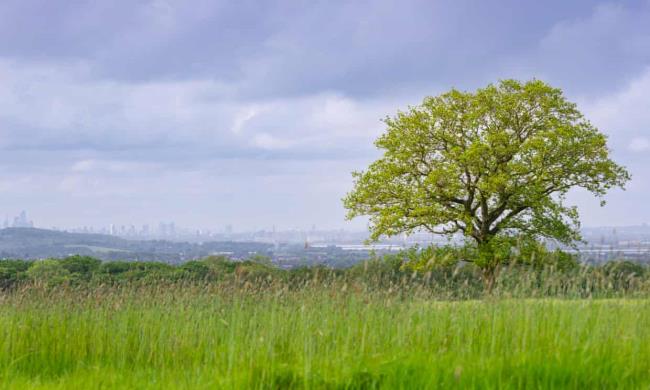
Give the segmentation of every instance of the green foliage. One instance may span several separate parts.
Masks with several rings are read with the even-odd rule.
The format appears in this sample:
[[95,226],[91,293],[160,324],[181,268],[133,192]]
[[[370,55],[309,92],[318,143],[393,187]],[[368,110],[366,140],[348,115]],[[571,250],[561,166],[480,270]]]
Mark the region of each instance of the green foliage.
[[456,266],[461,261],[467,257],[465,248],[459,248],[451,246],[444,246],[440,247],[433,245],[424,248],[414,247],[407,250],[404,253],[406,260],[402,266],[402,269],[423,273]]
[[87,256],[74,255],[59,261],[60,265],[68,271],[73,279],[86,281],[90,279],[95,272],[100,268],[101,262],[100,260]]
[[211,271],[214,275],[221,275],[230,274],[234,273],[237,267],[237,263],[224,256],[211,256],[201,260],[201,261],[209,267]]
[[287,270],[283,270],[276,273],[276,279],[281,280],[291,289],[298,289],[307,284],[323,280],[336,280],[351,272],[353,268],[345,269],[340,269],[332,268],[322,265],[318,265],[314,266],[304,266]]
[[66,258],[60,261],[61,265],[71,273],[74,274],[81,274],[85,275],[90,274],[98,269],[101,264],[101,261],[95,258],[88,256],[75,255]]
[[235,270],[235,273],[238,278],[243,278],[253,280],[258,279],[262,279],[278,275],[279,271],[275,266],[270,263],[255,261],[248,260],[238,263]]
[[107,274],[113,276],[119,275],[125,273],[131,269],[131,262],[117,261],[111,261],[107,262],[103,262],[100,267],[99,270],[100,273]]
[[189,261],[181,265],[180,268],[183,273],[188,279],[195,280],[206,280],[212,275],[211,269],[204,261],[192,260],[194,261]]
[[54,286],[66,283],[71,280],[70,272],[64,267],[60,261],[49,259],[34,262],[26,272],[30,280],[41,285]]
[[63,284],[84,290],[116,285],[155,285],[174,282],[219,286],[224,285],[245,285],[263,289],[272,284],[278,283],[294,291],[316,283],[344,283],[348,285],[362,284],[366,290],[383,291],[405,283],[420,293],[457,299],[478,298],[489,292],[494,295],[515,294],[519,296],[562,296],[569,293],[573,296],[612,296],[643,295],[650,292],[650,274],[646,266],[628,262],[615,262],[600,266],[580,265],[574,255],[555,250],[551,251],[538,242],[520,239],[496,240],[492,244],[500,242],[503,246],[494,250],[503,253],[503,260],[492,276],[492,286],[483,285],[485,270],[476,265],[479,248],[471,243],[463,247],[442,247],[414,248],[404,251],[370,258],[346,269],[334,269],[320,265],[286,270],[256,261],[233,261],[221,256],[192,261],[177,265],[152,262],[107,262],[99,264],[93,259],[76,257],[60,260],[50,259],[36,262],[16,260],[0,261],[0,287],[4,290],[13,290],[22,285],[52,287]]
[[4,267],[0,267],[0,289],[5,289],[13,286],[17,281],[17,274],[11,271],[13,270]]
[[551,268],[563,272],[568,272],[578,269],[580,265],[578,260],[577,255],[568,253],[557,249],[553,251],[549,251],[545,246],[539,244],[527,252],[524,252],[517,257],[518,262],[530,265],[537,269]]
[[10,288],[26,278],[26,270],[30,267],[31,263],[21,260],[0,260],[0,289],[5,289]]
[[602,267],[604,272],[612,287],[612,288],[617,289],[630,290],[637,286],[639,280],[643,280],[648,271],[647,272],[647,267],[630,261],[616,261],[607,263]]
[[402,265],[404,261],[403,253],[398,253],[394,254],[387,254],[381,257],[374,256],[351,267],[347,272],[348,276],[360,278],[365,280],[380,281],[386,281],[392,279],[399,278],[401,274]]
[[8,259],[6,260],[0,260],[0,268],[2,268],[10,271],[13,273],[25,272],[31,266],[31,262],[26,261],[22,260]]
[[630,277],[642,277],[646,272],[646,267],[640,264],[629,261],[613,261],[606,263],[603,267],[605,273],[612,276],[625,278]]
[[522,83],[514,80],[505,80],[472,93],[453,90],[436,97],[426,97],[422,104],[385,120],[388,131],[376,141],[376,146],[383,151],[383,156],[369,166],[365,172],[354,172],[354,189],[343,199],[350,218],[362,215],[370,216],[371,239],[423,230],[440,234],[460,233],[477,244],[474,258],[478,266],[492,272],[497,265],[510,259],[511,237],[525,235],[532,239],[549,238],[568,244],[579,239],[577,208],[565,204],[565,194],[572,188],[583,188],[601,199],[610,188],[623,186],[629,179],[629,173],[610,159],[605,136],[586,120],[573,103],[566,100],[561,91],[537,80]]
[[414,247],[402,252],[405,259],[403,269],[422,273],[456,267],[461,262],[470,262],[481,268],[488,268],[510,264],[526,266],[536,270],[550,268],[562,272],[566,272],[577,269],[579,265],[577,256],[557,249],[550,252],[546,246],[538,241],[525,236],[511,236],[504,235],[496,237],[489,242],[482,245],[478,245],[469,241],[463,246],[458,247],[452,246],[437,246],[433,245],[425,248]]
[[273,266],[272,259],[268,256],[263,255],[259,254],[255,254],[246,260],[248,260],[248,261],[261,264],[268,266]]

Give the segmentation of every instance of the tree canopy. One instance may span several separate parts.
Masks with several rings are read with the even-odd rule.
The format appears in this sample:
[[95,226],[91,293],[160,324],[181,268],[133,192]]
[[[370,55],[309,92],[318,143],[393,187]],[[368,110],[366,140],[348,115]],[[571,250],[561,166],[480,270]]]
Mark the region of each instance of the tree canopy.
[[384,154],[363,172],[354,172],[354,188],[343,200],[350,218],[363,215],[370,216],[371,239],[423,230],[439,234],[460,233],[480,246],[488,243],[496,237],[522,235],[533,238],[547,237],[568,244],[580,238],[578,213],[575,206],[567,205],[565,196],[570,189],[578,187],[591,192],[604,203],[603,197],[612,187],[623,187],[630,177],[625,168],[612,161],[605,136],[581,114],[574,103],[568,101],[560,90],[538,80],[527,81],[505,80],[473,92],[465,92],[454,89],[439,96],[425,98],[422,104],[385,119],[387,130],[375,143]]

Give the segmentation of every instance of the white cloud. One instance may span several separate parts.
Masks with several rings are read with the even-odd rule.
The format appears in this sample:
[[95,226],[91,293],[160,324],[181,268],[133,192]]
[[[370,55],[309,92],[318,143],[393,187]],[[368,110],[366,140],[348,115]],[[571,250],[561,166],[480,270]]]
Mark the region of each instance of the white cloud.
[[[302,96],[241,100],[229,97],[230,86],[207,80],[140,82],[128,83],[89,78],[84,64],[46,65],[0,60],[0,145],[1,150],[0,189],[3,194],[4,210],[28,209],[41,227],[43,219],[58,225],[79,224],[153,222],[173,216],[179,223],[210,225],[211,221],[234,223],[247,227],[275,223],[340,226],[344,220],[340,199],[351,184],[350,171],[364,168],[373,149],[372,141],[384,128],[379,118],[406,106],[405,99],[397,97],[376,100],[357,100],[334,91]],[[310,199],[329,206],[315,210]],[[293,221],[281,221],[288,209]]]
[[632,180],[626,187],[626,191],[613,191],[607,196],[608,204],[604,209],[597,206],[597,202],[587,200],[586,196],[580,197],[576,200],[583,208],[582,218],[586,225],[606,225],[639,224],[650,220],[650,210],[638,206],[645,202],[649,190],[650,174],[647,168],[650,163],[650,131],[650,67],[638,76],[608,95],[593,99],[582,99],[579,105],[585,115],[589,119],[602,131],[609,135],[609,143],[613,150],[614,159],[627,167],[632,175]]
[[616,92],[596,99],[588,100],[583,99],[581,106],[589,119],[604,131],[610,134],[614,139],[623,143],[637,143],[650,136],[650,68],[647,68],[642,74],[625,85]]
[[[302,6],[280,1],[256,4],[199,0],[191,2],[156,0],[134,5],[129,1],[53,7],[51,12],[37,12],[43,5],[24,0],[0,4],[0,81],[0,186],[4,208],[29,208],[33,216],[74,223],[102,221],[114,223],[173,218],[182,223],[260,225],[285,222],[310,224],[321,220],[341,227],[343,216],[340,199],[351,184],[349,171],[363,168],[377,154],[371,143],[384,128],[379,119],[419,102],[424,94],[441,92],[453,86],[469,90],[502,77],[539,77],[565,89],[573,97],[582,95],[581,108],[598,127],[609,134],[616,151],[635,171],[635,183],[646,183],[650,134],[650,71],[641,72],[650,62],[650,3],[618,3],[595,6],[527,2],[521,6],[458,2],[382,2],[371,9],[362,4],[310,3]],[[591,213],[592,220],[619,215],[625,219],[638,214],[617,210],[601,214]],[[630,186],[628,193],[645,201],[645,194]],[[609,205],[640,203],[626,200]],[[23,27],[24,34],[11,34]]]
[[292,145],[292,141],[277,138],[269,134],[265,133],[259,133],[254,136],[252,144],[260,148],[268,150],[287,149]]
[[6,149],[17,148],[69,148],[97,150],[161,149],[167,147],[213,149],[215,154],[253,152],[257,149],[308,152],[312,150],[327,152],[331,146],[349,145],[366,149],[383,127],[379,119],[401,106],[398,99],[360,101],[332,92],[286,98],[245,101],[229,99],[228,93],[233,87],[208,80],[172,81],[129,83],[88,79],[84,64],[38,66],[8,61],[0,61],[0,118],[4,119],[0,131],[0,146]]
[[639,4],[620,2],[609,2],[596,5],[589,14],[557,21],[554,25],[540,41],[534,56],[528,60],[533,72],[533,76],[542,77],[567,89],[584,94],[599,94],[608,93],[623,82],[629,81],[642,70],[650,62],[650,33],[647,28],[650,23],[650,2]]
[[89,159],[76,161],[71,167],[70,171],[75,173],[96,174],[103,173],[120,174],[152,172],[161,168],[158,164],[132,161],[106,160]]
[[645,137],[637,137],[632,139],[628,147],[630,151],[637,152],[645,152],[650,150],[650,139],[649,139]]
[[235,114],[233,121],[232,132],[236,134],[240,133],[242,129],[248,121],[252,119],[261,112],[260,108],[256,106],[251,106],[249,107],[245,107],[241,110]]

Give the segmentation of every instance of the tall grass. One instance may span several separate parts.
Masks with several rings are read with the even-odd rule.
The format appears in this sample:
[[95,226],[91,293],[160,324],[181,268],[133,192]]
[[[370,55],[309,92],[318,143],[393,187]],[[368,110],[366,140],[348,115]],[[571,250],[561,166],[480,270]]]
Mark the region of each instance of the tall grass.
[[8,388],[283,388],[367,389],[372,388],[637,388],[650,386],[650,301],[644,298],[606,299],[510,298],[504,293],[480,300],[442,300],[428,289],[411,287],[399,280],[380,289],[371,284],[313,278],[299,285],[264,281],[237,283],[151,283],[143,285],[44,288],[29,285],[0,296],[0,382]]

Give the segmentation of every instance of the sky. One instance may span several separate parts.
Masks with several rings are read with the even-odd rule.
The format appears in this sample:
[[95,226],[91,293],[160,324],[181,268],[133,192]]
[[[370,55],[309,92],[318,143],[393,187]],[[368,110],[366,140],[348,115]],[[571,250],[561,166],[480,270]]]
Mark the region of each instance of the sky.
[[470,91],[505,78],[539,78],[561,89],[609,139],[614,159],[628,167],[633,177],[625,191],[611,191],[603,208],[587,194],[575,191],[569,199],[579,206],[583,226],[642,224],[650,219],[650,0],[610,1],[420,1],[398,0],[358,1],[247,1],[159,0],[65,1],[3,0],[0,4],[0,216],[12,216],[25,209],[39,227],[103,226],[110,224],[140,224],[174,220],[178,225],[216,229],[232,224],[236,231],[267,228],[364,229],[366,220],[346,221],[341,199],[352,187],[351,171],[363,169],[380,155],[371,142],[385,130],[381,119],[453,87]]

